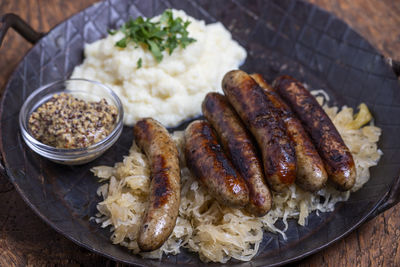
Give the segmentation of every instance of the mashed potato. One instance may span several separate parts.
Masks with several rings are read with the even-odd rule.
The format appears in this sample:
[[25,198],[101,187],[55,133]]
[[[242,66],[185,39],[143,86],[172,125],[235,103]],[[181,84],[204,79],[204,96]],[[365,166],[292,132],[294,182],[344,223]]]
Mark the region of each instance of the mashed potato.
[[[95,220],[104,227],[110,226],[113,233],[111,237],[112,242],[130,248],[134,253],[138,253],[147,258],[161,258],[162,254],[178,254],[181,248],[186,248],[191,251],[197,252],[201,260],[225,263],[231,258],[246,261],[251,259],[256,255],[263,237],[263,230],[281,234],[286,239],[285,232],[288,226],[287,219],[294,218],[302,226],[306,226],[308,215],[312,212],[326,212],[333,211],[336,203],[340,201],[346,201],[349,197],[351,192],[339,192],[329,185],[315,193],[311,193],[303,190],[294,184],[282,193],[273,192],[273,207],[264,217],[255,217],[242,210],[223,206],[209,195],[206,188],[194,177],[186,166],[184,156],[182,152],[184,144],[183,132],[175,132],[173,137],[177,144],[180,153],[181,173],[181,200],[177,222],[172,234],[161,248],[150,253],[140,253],[136,240],[149,192],[150,176],[150,170],[146,157],[134,143],[129,154],[122,162],[116,163],[114,167],[104,166],[99,166],[92,169],[94,174],[107,182],[98,188],[98,193],[105,199],[97,205],[99,212]],[[376,146],[382,131],[371,123],[361,128],[348,127],[352,122],[361,120],[359,116],[354,116],[352,108],[344,107],[340,110],[336,107],[323,106],[323,97],[316,97],[334,123],[353,155],[355,161],[357,173],[356,183],[352,191],[356,191],[370,179],[369,168],[377,164],[382,153]],[[280,230],[274,225],[280,218],[286,226]]]
[[[153,117],[167,127],[174,126],[186,119],[201,114],[201,103],[206,93],[210,91],[221,91],[220,83],[224,74],[231,69],[237,69],[246,57],[246,52],[236,41],[232,40],[230,32],[219,22],[207,25],[203,22],[186,15],[183,11],[173,10],[174,17],[180,17],[191,22],[188,28],[189,36],[197,40],[184,49],[178,47],[170,56],[165,50],[163,53],[164,59],[158,64],[147,48],[131,43],[125,48],[116,47],[115,43],[125,36],[121,32],[90,44],[85,45],[85,59],[82,65],[75,67],[71,78],[84,78],[99,81],[111,87],[121,99],[124,109],[124,124],[132,125],[141,117]],[[142,67],[137,69],[137,60],[142,57]],[[96,94],[91,87],[81,88]],[[158,16],[152,20],[159,20]]]

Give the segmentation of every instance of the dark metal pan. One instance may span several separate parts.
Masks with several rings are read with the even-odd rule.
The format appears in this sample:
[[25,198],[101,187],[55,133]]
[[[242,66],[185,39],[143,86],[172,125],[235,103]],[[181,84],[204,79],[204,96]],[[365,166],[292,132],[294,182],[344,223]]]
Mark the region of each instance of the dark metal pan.
[[[10,26],[35,45],[27,54],[9,80],[2,98],[0,110],[0,141],[2,172],[7,175],[28,205],[45,221],[55,229],[79,245],[115,260],[140,266],[160,266],[159,262],[132,255],[128,250],[111,244],[109,240],[110,231],[88,220],[96,213],[96,205],[101,199],[95,194],[99,182],[89,171],[91,167],[99,165],[111,165],[126,155],[132,142],[131,129],[126,126],[119,141],[99,159],[83,166],[67,167],[50,162],[30,151],[23,143],[17,123],[19,110],[23,102],[31,92],[43,84],[68,77],[75,66],[82,62],[84,42],[90,43],[107,35],[107,29],[114,28],[131,17],[142,15],[150,17],[160,13],[168,7],[183,9],[190,15],[208,22],[221,21],[232,33],[234,39],[247,49],[248,57],[242,69],[251,72],[259,72],[265,75],[270,81],[280,74],[289,74],[308,84],[313,88],[324,88],[332,98],[332,104],[355,107],[361,102],[365,102],[370,108],[376,120],[376,125],[382,128],[383,132],[379,145],[384,154],[377,166],[371,169],[371,179],[362,189],[352,195],[347,202],[337,204],[334,212],[310,215],[307,227],[301,227],[294,221],[289,221],[288,239],[284,240],[278,235],[266,233],[258,254],[251,262],[230,261],[227,265],[244,266],[278,265],[294,261],[316,252],[338,240],[352,231],[362,223],[399,202],[400,139],[396,137],[400,130],[400,88],[398,80],[399,70],[396,64],[390,65],[371,45],[336,17],[312,5],[299,1],[247,1],[241,0],[219,1],[206,0],[198,1],[148,1],[108,0],[94,5],[71,17],[43,36],[37,33],[13,14],[1,17],[3,23],[0,33],[0,41]],[[162,259],[162,266],[191,265],[204,265],[195,254],[184,251],[176,256],[169,256]]]

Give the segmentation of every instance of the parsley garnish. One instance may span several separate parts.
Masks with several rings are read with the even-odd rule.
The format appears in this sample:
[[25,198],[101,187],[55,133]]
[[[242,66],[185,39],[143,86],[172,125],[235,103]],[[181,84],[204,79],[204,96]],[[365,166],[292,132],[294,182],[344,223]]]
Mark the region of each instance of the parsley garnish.
[[142,58],[139,58],[138,62],[137,60],[137,67],[138,69],[142,67]]
[[[135,43],[137,46],[142,45],[146,46],[150,51],[158,63],[163,59],[162,51],[168,51],[169,55],[179,46],[183,48],[196,41],[195,39],[190,37],[187,28],[191,21],[183,21],[182,18],[178,17],[174,19],[173,16],[172,11],[168,9],[163,12],[159,22],[153,22],[148,18],[145,19],[140,16],[134,20],[131,20],[124,24],[119,30],[126,36],[114,44],[119,47],[124,48],[131,42]],[[143,60],[140,58],[137,63],[137,67],[140,68]],[[112,35],[118,31],[109,30],[108,32]]]

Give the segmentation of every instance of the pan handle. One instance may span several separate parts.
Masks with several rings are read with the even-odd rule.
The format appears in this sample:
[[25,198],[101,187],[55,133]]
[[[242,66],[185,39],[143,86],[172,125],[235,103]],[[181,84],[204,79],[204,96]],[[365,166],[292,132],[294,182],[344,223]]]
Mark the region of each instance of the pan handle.
[[397,78],[400,79],[400,61],[394,60],[393,59],[389,57],[385,57],[385,60],[389,65],[392,69]]
[[14,29],[16,31],[24,38],[29,42],[33,44],[37,42],[40,38],[44,36],[46,34],[38,32],[33,29],[21,18],[17,15],[12,13],[7,13],[0,17],[1,26],[0,27],[0,48],[5,35],[10,27]]
[[367,219],[368,220],[369,220],[379,215],[379,214],[384,212],[390,208],[394,206],[400,202],[400,175],[393,183],[389,191],[382,202],[376,209],[373,213],[371,213]]
[[400,77],[400,61],[398,61],[392,60],[392,64],[391,65],[394,72],[399,79]]
[[5,168],[2,156],[0,154],[0,179],[1,177],[9,179],[8,178],[7,173]]
[[[21,18],[17,15],[12,13],[7,13],[0,17],[0,48],[4,38],[7,32],[10,27],[16,31],[24,38],[29,42],[33,44],[37,42],[37,41],[46,34],[40,33],[36,31],[31,27]],[[7,177],[6,171],[2,157],[0,156],[0,176]]]

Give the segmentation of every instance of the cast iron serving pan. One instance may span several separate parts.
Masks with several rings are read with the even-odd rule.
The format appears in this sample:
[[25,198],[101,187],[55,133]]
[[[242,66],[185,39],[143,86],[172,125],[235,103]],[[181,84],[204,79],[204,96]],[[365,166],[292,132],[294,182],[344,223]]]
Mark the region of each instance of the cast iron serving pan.
[[[229,261],[229,266],[255,266],[278,265],[294,261],[316,252],[345,236],[361,224],[398,202],[400,158],[400,88],[396,73],[383,57],[366,41],[336,17],[312,5],[299,1],[251,1],[239,0],[217,1],[208,0],[196,1],[170,0],[157,1],[109,0],[94,5],[73,16],[44,35],[38,34],[14,15],[9,14],[2,17],[3,24],[0,35],[0,40],[9,26],[13,26],[29,41],[36,44],[27,54],[8,81],[1,103],[0,143],[3,171],[9,178],[28,205],[45,221],[55,229],[79,245],[115,260],[140,266],[160,266],[158,261],[144,259],[119,246],[113,245],[109,240],[110,232],[88,219],[96,214],[96,204],[101,200],[96,194],[98,182],[88,169],[98,165],[112,165],[126,155],[132,142],[132,128],[125,127],[121,137],[117,143],[100,158],[86,165],[73,167],[61,166],[46,160],[28,149],[22,141],[18,124],[18,113],[26,97],[40,86],[53,81],[69,77],[74,67],[82,62],[84,43],[90,43],[107,36],[107,29],[115,28],[127,20],[142,15],[150,18],[168,8],[184,9],[190,16],[210,22],[221,21],[231,32],[233,36],[249,53],[242,70],[262,73],[270,81],[282,73],[291,75],[315,89],[324,88],[332,98],[332,104],[355,107],[361,102],[365,102],[373,113],[376,125],[382,128],[383,132],[379,145],[384,154],[378,166],[371,168],[371,179],[362,189],[352,195],[347,202],[337,204],[334,212],[310,215],[307,226],[301,227],[294,221],[290,221],[286,241],[279,235],[266,233],[258,254],[251,262]],[[162,266],[189,266],[204,265],[195,254],[184,251],[176,256],[169,256],[162,259]]]

